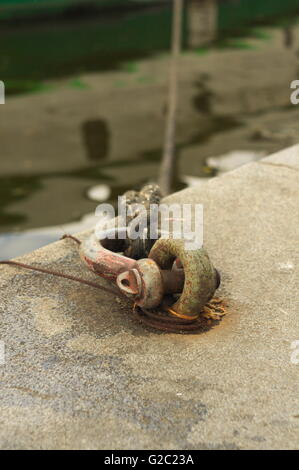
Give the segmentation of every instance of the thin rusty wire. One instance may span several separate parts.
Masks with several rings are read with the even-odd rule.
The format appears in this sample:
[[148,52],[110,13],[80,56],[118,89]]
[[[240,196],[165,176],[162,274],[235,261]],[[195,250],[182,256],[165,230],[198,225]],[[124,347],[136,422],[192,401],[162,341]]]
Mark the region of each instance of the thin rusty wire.
[[86,280],[70,275],[55,271],[44,268],[33,266],[26,264],[14,261],[0,261],[0,265],[8,265],[12,266],[19,267],[30,270],[43,273],[52,275],[58,277],[74,281],[93,287],[118,296],[122,298],[124,297],[122,293],[108,288],[98,284],[91,281]]
[[137,306],[137,304],[134,304],[133,313],[136,319],[140,322],[152,328],[162,331],[166,332],[183,333],[194,332],[200,329],[204,326],[200,320],[200,316],[192,318],[189,320],[173,316],[168,313],[167,310],[148,310]]
[[147,311],[138,307],[133,309],[133,313],[136,319],[140,322],[154,329],[166,332],[181,333],[195,332],[202,328],[202,324],[197,321],[191,321],[187,322],[170,316],[155,313],[151,311]]

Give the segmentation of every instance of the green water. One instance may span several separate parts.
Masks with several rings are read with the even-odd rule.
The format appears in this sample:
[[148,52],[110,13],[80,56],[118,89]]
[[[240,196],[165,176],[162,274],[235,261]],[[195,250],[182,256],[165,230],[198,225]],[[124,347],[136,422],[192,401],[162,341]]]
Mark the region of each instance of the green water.
[[170,23],[171,13],[169,8],[160,8],[149,12],[129,13],[125,12],[121,15],[109,15],[99,19],[88,18],[82,21],[78,18],[61,22],[49,22],[38,24],[29,24],[25,22],[15,27],[10,25],[2,27],[1,40],[0,78],[6,83],[7,93],[13,93],[43,90],[45,80],[88,72],[117,69],[125,62],[170,49]]

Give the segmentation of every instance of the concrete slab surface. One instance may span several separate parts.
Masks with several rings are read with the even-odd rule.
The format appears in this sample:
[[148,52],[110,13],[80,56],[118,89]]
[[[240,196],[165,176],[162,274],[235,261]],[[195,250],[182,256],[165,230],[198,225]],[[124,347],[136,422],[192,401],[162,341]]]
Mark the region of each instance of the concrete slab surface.
[[[168,202],[203,203],[205,214],[205,245],[222,276],[222,286],[218,294],[228,302],[228,313],[218,325],[203,333],[189,335],[165,334],[145,328],[132,318],[130,302],[118,300],[111,295],[73,282],[11,267],[0,267],[1,298],[0,302],[1,322],[0,336],[5,353],[0,370],[0,447],[6,449],[235,449],[299,449],[299,308],[298,295],[299,273],[299,145],[211,180],[203,187],[187,189],[168,198]],[[80,262],[76,247],[69,239],[48,246],[22,258],[26,262],[93,279]]]

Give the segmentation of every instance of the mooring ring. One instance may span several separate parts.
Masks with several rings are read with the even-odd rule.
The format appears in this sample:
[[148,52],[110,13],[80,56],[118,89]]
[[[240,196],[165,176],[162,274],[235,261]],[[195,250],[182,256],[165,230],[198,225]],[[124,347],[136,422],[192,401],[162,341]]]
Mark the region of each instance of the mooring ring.
[[219,275],[211,262],[207,252],[203,247],[195,250],[186,250],[185,245],[185,241],[181,239],[161,239],[158,240],[150,251],[149,258],[155,261],[161,269],[171,269],[175,259],[178,257],[183,266],[185,277],[183,291],[180,297],[171,307],[178,315],[187,316],[191,318],[200,313],[205,304],[212,298],[220,282]]

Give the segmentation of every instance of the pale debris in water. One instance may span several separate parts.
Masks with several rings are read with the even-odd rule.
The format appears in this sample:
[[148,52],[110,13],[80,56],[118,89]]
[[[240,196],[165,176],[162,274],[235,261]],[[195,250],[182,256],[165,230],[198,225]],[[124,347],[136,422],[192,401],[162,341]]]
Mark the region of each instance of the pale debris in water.
[[266,155],[265,152],[256,152],[248,150],[236,150],[223,155],[215,156],[207,158],[207,165],[211,168],[218,170],[218,172],[222,173],[226,172],[231,171],[245,164],[256,161],[260,159]]
[[197,187],[202,186],[202,185],[207,183],[211,178],[207,177],[197,177],[186,175],[185,174],[182,178],[182,181],[189,187]]
[[101,202],[108,200],[111,194],[111,189],[108,185],[104,184],[100,184],[90,188],[87,192],[87,194],[88,198],[94,201]]

